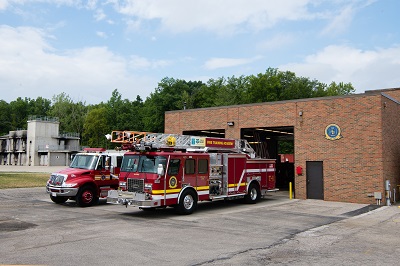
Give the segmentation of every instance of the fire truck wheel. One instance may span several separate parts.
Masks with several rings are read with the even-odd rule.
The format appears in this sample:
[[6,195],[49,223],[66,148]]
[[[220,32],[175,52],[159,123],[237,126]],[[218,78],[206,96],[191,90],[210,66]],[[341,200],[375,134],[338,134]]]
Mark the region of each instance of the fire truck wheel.
[[64,197],[60,196],[61,197],[55,197],[51,195],[50,194],[50,199],[55,203],[60,204],[65,203],[68,199],[68,197]]
[[255,203],[260,199],[261,195],[260,189],[258,185],[255,183],[251,183],[249,187],[248,194],[244,197],[246,203],[254,204]]
[[76,196],[76,201],[78,206],[83,207],[88,207],[93,205],[97,203],[99,198],[98,197],[94,188],[90,186],[87,185],[80,188],[77,195]]
[[180,198],[180,200],[177,206],[176,207],[177,212],[180,214],[192,214],[193,212],[197,207],[197,197],[195,193],[191,190],[185,190],[182,194]]

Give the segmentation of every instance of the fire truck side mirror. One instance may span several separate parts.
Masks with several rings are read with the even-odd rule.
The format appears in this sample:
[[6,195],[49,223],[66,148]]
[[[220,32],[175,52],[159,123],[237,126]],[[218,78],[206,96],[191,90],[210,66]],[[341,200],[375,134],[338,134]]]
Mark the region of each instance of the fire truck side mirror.
[[159,176],[163,176],[164,174],[164,168],[162,164],[158,164],[157,172]]

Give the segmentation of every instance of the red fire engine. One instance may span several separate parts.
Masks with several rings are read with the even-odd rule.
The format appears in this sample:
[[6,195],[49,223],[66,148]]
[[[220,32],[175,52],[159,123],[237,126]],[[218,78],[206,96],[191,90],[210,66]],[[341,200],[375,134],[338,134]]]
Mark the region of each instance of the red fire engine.
[[65,202],[69,199],[75,200],[78,206],[85,207],[93,205],[97,203],[99,197],[105,198],[108,194],[108,190],[118,188],[119,184],[118,176],[122,159],[123,152],[107,152],[102,148],[85,148],[84,152],[78,153],[74,156],[69,168],[51,174],[46,186],[46,190],[52,201],[59,204]]
[[275,160],[255,158],[255,153],[246,140],[241,140],[169,134],[157,134],[151,133],[131,145],[132,150],[124,154],[119,177],[119,183],[120,189],[108,192],[107,202],[128,206],[137,206],[143,210],[171,206],[175,207],[179,214],[190,214],[196,209],[198,201],[210,201],[223,199],[244,198],[247,203],[255,203],[269,191],[276,191],[275,186]]

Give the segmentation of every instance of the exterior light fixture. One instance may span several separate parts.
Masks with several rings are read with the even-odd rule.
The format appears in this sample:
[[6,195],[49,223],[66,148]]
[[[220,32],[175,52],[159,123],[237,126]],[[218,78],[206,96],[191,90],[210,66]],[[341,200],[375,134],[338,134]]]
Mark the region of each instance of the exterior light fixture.
[[226,125],[230,126],[234,126],[234,122],[232,121],[230,121],[226,123],[228,124]]

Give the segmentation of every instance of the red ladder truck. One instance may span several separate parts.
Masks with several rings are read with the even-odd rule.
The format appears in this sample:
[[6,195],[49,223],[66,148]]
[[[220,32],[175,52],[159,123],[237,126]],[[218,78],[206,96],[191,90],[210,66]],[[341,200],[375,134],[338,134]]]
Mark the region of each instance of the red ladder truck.
[[171,206],[176,208],[177,212],[183,214],[191,214],[197,207],[198,201],[210,201],[226,199],[244,198],[247,203],[255,203],[268,192],[276,191],[275,184],[275,160],[255,158],[255,153],[246,140],[241,140],[192,136],[172,134],[151,133],[146,135],[138,141],[130,144],[131,151],[124,154],[119,177],[119,190],[108,191],[107,202],[129,206],[137,206],[144,211],[156,208]]

